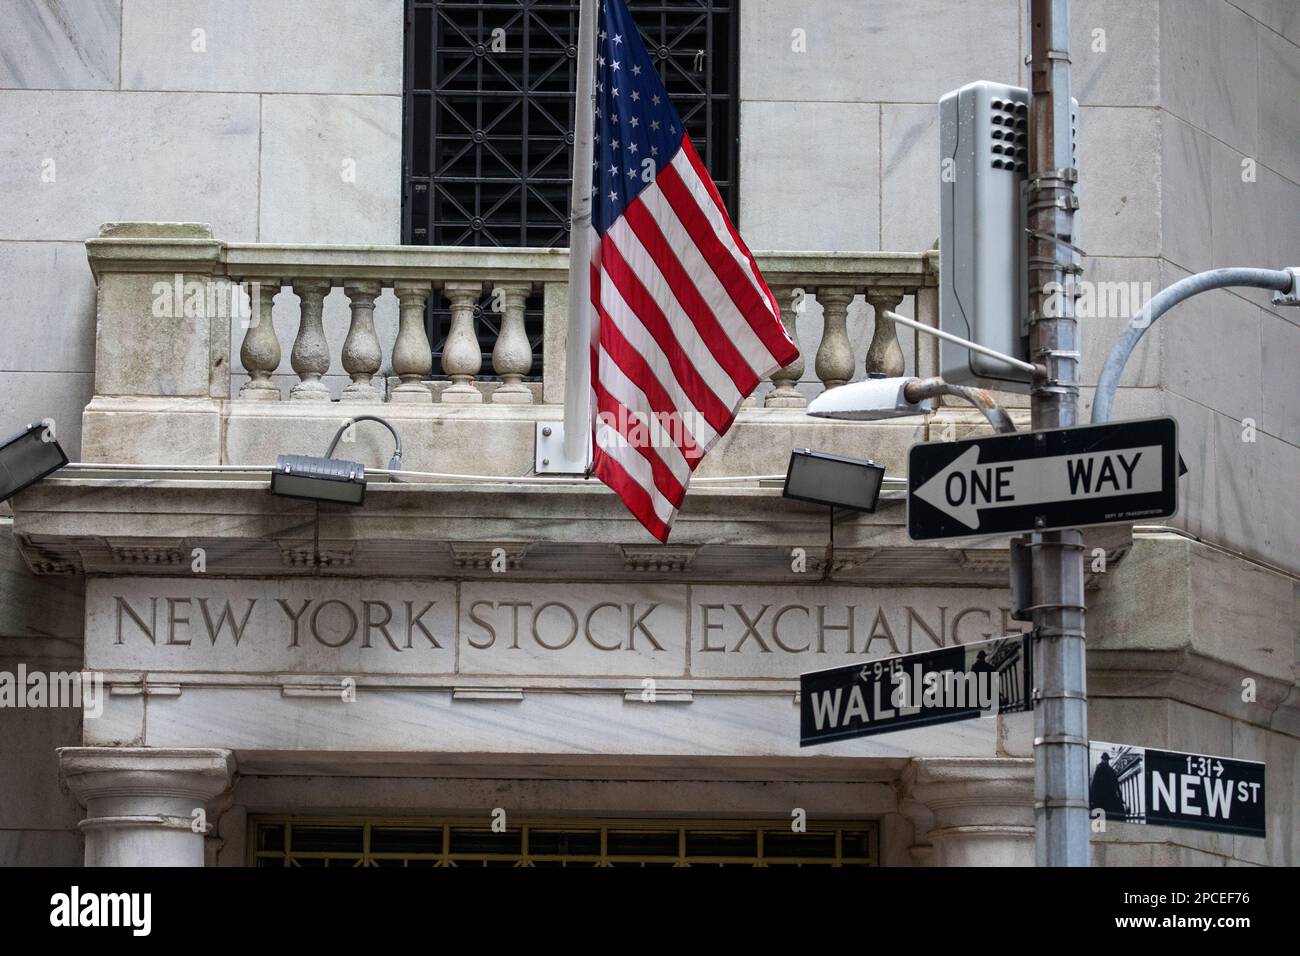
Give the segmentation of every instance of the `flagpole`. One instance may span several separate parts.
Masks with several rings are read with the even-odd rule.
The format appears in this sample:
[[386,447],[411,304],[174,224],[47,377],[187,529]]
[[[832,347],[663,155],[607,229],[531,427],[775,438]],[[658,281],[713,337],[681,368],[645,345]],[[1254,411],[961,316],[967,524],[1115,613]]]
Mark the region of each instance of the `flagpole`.
[[575,109],[575,139],[573,156],[565,387],[563,433],[563,448],[566,459],[589,464],[591,419],[590,398],[590,353],[591,325],[589,299],[589,277],[591,210],[591,164],[593,155],[594,111],[593,97],[595,52],[596,0],[580,0]]

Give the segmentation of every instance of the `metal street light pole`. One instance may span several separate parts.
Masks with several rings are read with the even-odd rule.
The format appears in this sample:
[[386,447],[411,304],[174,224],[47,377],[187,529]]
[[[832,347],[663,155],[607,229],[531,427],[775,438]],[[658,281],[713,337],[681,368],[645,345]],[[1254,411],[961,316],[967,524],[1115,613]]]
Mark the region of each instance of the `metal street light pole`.
[[[1031,427],[1036,431],[1077,425],[1079,349],[1072,295],[1076,277],[1074,217],[1077,208],[1069,46],[1070,0],[1029,0],[1031,38],[1029,175],[1027,201],[1030,358],[1044,370],[1034,378],[1031,396]],[[1035,657],[1035,811],[1036,861],[1039,866],[1088,866],[1089,858],[1088,755],[1082,533],[1076,529],[1032,534],[1032,613],[1037,642]]]

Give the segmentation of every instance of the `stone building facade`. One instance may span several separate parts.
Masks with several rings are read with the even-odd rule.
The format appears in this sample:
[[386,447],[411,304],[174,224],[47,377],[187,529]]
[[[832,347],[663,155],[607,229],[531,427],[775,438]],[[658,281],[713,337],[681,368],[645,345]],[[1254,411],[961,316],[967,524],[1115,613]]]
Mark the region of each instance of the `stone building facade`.
[[[887,489],[877,514],[836,518],[831,551],[825,509],[784,500],[777,482],[793,446],[872,458],[902,477],[912,442],[980,433],[983,421],[959,405],[883,424],[813,421],[801,406],[828,381],[862,378],[882,356],[922,375],[934,369],[933,344],[874,320],[880,308],[935,321],[938,96],[976,78],[1025,85],[1026,32],[1019,0],[737,0],[738,223],[799,337],[805,359],[766,382],[700,471],[667,547],[654,544],[603,486],[535,477],[540,429],[561,419],[567,258],[562,250],[401,246],[407,9],[402,0],[66,0],[45,4],[0,0],[0,272],[12,291],[0,338],[0,409],[5,429],[48,418],[74,461],[86,462],[20,494],[0,516],[0,670],[102,674],[102,709],[0,708],[0,860],[8,864],[173,862],[198,864],[819,862],[921,866],[1033,862],[1032,714],[1013,714],[800,750],[797,675],[809,670],[1011,633],[1005,539],[910,543],[901,493]],[[1088,600],[1090,731],[1093,738],[1266,761],[1270,799],[1266,839],[1117,824],[1093,838],[1097,864],[1296,864],[1300,778],[1300,518],[1293,475],[1300,473],[1300,315],[1252,292],[1216,292],[1185,304],[1151,330],[1126,370],[1115,417],[1175,416],[1186,466],[1177,518],[1089,536]],[[1082,381],[1090,384],[1139,295],[1215,265],[1293,266],[1300,256],[1300,15],[1291,0],[1073,0],[1074,84],[1079,105],[1080,243],[1099,306],[1083,320]],[[268,495],[268,469],[278,453],[321,454],[340,422],[356,414],[382,414],[402,433],[407,482],[371,481],[363,508],[321,507]],[[447,346],[434,370],[423,315],[431,296],[465,329],[483,295],[501,290],[500,360]],[[510,359],[535,308],[544,330],[524,396],[496,392],[523,373]],[[345,456],[384,468],[390,437],[361,425]],[[256,324],[228,304],[238,282],[249,286]],[[455,402],[442,372],[462,376],[476,400]],[[219,293],[187,313],[187,283]],[[999,396],[1027,426],[1026,396]]]

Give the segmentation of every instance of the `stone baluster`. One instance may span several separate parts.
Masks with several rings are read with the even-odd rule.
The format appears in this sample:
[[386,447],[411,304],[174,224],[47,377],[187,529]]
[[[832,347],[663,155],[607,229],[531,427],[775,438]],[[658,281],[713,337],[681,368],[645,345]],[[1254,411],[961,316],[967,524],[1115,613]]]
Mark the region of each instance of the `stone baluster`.
[[880,373],[887,377],[898,377],[904,374],[905,362],[895,323],[885,318],[883,312],[896,310],[904,296],[903,290],[894,288],[869,288],[866,293],[866,300],[873,307],[875,320],[873,336],[867,352],[864,365],[867,373]]
[[330,367],[329,348],[323,325],[323,300],[332,287],[332,281],[320,279],[303,279],[293,282],[293,289],[300,299],[300,319],[298,332],[291,351],[291,365],[301,380],[290,390],[290,399],[300,401],[330,401],[330,392],[321,379]]
[[432,352],[425,328],[426,303],[432,287],[429,281],[396,281],[394,285],[394,292],[399,301],[399,329],[392,352],[392,368],[401,381],[393,390],[390,401],[400,403],[432,403],[432,393],[423,383],[432,370]]
[[276,401],[281,399],[280,390],[271,377],[281,362],[281,348],[275,332],[272,316],[273,300],[281,289],[280,279],[263,278],[249,285],[249,314],[244,338],[240,350],[241,361],[250,378],[242,385],[238,397],[245,400]]
[[531,290],[531,282],[518,283],[502,283],[494,285],[494,298],[500,296],[503,300],[503,312],[499,334],[492,353],[493,370],[503,379],[503,384],[492,393],[492,401],[496,403],[527,404],[533,401],[532,393],[522,378],[532,370],[532,350],[525,331],[524,316],[527,298]]
[[[791,408],[805,407],[806,400],[796,387],[806,369],[802,349],[793,362],[772,374],[773,387],[764,400],[765,407]],[[788,336],[798,345],[797,316],[806,312],[808,295],[805,289],[784,287],[773,290],[780,309],[781,321]]]
[[853,355],[847,332],[847,319],[848,307],[856,292],[850,286],[817,289],[816,297],[823,307],[824,322],[822,338],[815,359],[815,372],[827,389],[848,383],[853,373]]
[[482,292],[482,284],[475,282],[447,282],[444,292],[450,301],[451,320],[449,332],[442,351],[442,367],[452,383],[443,391],[441,400],[445,403],[469,404],[482,402],[482,394],[474,383],[482,365],[482,357],[474,326],[474,311]]
[[375,301],[381,290],[379,283],[372,281],[353,281],[345,285],[345,292],[350,301],[351,315],[350,327],[342,349],[342,364],[353,380],[344,389],[341,397],[343,401],[379,402],[381,397],[372,377],[379,371],[382,355],[373,317]]

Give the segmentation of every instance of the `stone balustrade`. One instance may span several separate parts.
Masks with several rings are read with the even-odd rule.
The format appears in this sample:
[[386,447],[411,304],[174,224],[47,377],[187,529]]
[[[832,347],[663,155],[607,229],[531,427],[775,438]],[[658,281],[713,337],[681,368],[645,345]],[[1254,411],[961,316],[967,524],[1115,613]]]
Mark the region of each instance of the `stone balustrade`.
[[[262,464],[287,449],[317,454],[340,420],[373,406],[418,435],[409,464],[479,474],[526,474],[532,469],[533,424],[559,421],[564,397],[568,250],[389,246],[336,246],[222,242],[204,225],[179,223],[115,223],[86,244],[97,285],[97,350],[94,395],[82,418],[84,461]],[[708,473],[762,474],[783,467],[776,451],[795,443],[847,450],[862,438],[833,433],[802,414],[809,396],[871,373],[937,375],[934,339],[873,318],[889,308],[937,323],[937,252],[912,253],[773,252],[756,256],[779,304],[782,322],[801,345],[801,357],[775,373],[747,400],[733,432],[750,430],[705,464]],[[439,352],[430,343],[426,317],[436,308],[446,333]],[[915,439],[915,422],[888,447]],[[386,461],[377,446],[367,460]]]
[[[342,370],[350,379],[337,397],[344,402],[531,404],[537,391],[525,381],[534,366],[533,350],[525,331],[525,308],[531,295],[543,294],[545,350],[540,398],[549,404],[563,401],[563,360],[567,302],[567,250],[285,245],[218,242],[205,227],[185,224],[126,223],[105,225],[100,237],[87,242],[90,263],[101,284],[101,318],[107,285],[154,274],[150,311],[157,313],[157,289],[169,290],[170,308],[178,320],[207,318],[215,379],[201,394],[223,398],[215,388],[229,377],[234,355],[221,359],[219,335],[227,325],[242,338],[236,353],[248,380],[224,396],[240,401],[327,402],[333,397],[325,378]],[[934,349],[905,329],[906,348],[893,323],[877,323],[866,353],[856,355],[850,335],[850,306],[861,295],[874,314],[915,297],[915,314],[935,322],[935,253],[759,253],[759,265],[778,299],[783,323],[797,340],[806,340],[820,323],[820,340],[791,365],[774,373],[761,404],[778,408],[802,408],[809,391],[835,386],[874,371],[899,376],[905,369],[932,372]],[[426,310],[431,296],[448,301],[451,321],[437,368],[426,329]],[[96,394],[189,394],[178,386],[190,370],[158,368],[152,382],[124,392],[96,389]],[[475,315],[485,297],[501,313],[489,368],[484,368]],[[326,296],[341,288],[351,312],[346,337],[331,342],[324,319]],[[383,343],[375,322],[376,302],[386,289],[398,301],[396,337]],[[275,323],[261,320],[297,297],[296,334],[282,342]],[[156,355],[161,332],[155,325],[151,332],[108,347]],[[286,350],[297,381],[285,389],[274,380]],[[141,356],[114,355],[131,367],[140,365]],[[386,352],[394,386],[381,378]],[[805,377],[809,357],[816,379]],[[430,380],[446,380],[440,388],[429,388]]]

